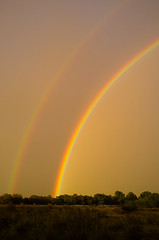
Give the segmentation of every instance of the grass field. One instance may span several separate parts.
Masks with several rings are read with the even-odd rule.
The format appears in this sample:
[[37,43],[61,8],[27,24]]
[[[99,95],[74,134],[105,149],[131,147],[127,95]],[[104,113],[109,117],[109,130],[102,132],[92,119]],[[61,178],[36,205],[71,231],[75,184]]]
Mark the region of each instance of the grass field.
[[114,240],[127,239],[131,240],[142,239],[144,240],[153,239],[159,240],[159,209],[150,209],[144,208],[129,212],[125,211],[118,206],[61,206],[51,205],[43,206],[31,205],[33,206],[21,205],[17,206],[10,204],[12,205],[0,205],[0,240],[20,239],[29,240],[33,239],[40,240],[55,240],[53,239],[79,240],[86,239],[91,240],[110,239]]

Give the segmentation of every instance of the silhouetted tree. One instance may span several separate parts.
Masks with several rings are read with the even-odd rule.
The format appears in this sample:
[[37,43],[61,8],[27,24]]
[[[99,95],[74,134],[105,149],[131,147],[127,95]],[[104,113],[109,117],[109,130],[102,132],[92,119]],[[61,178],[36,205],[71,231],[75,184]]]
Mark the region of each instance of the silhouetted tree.
[[153,194],[149,195],[148,200],[150,208],[151,207],[159,207],[159,194],[157,193],[151,193]]
[[12,197],[12,202],[15,204],[19,204],[23,202],[23,198],[21,194],[13,194]]
[[60,195],[56,197],[56,204],[61,205],[65,204],[64,203],[64,195]]
[[115,194],[116,204],[119,203],[117,204],[122,204],[124,202],[125,198],[125,194],[123,192],[119,191],[115,191]]
[[126,200],[131,200],[132,201],[137,200],[137,196],[132,192],[129,192],[126,196]]
[[99,194],[95,194],[94,197],[94,204],[99,205],[105,204],[104,203],[103,194],[97,193]]
[[0,202],[1,204],[5,204],[12,203],[12,195],[10,194],[5,193],[5,195],[4,193],[1,197],[0,195]]
[[144,199],[142,198],[148,198],[152,193],[149,191],[145,191],[141,193],[139,197],[140,198]]

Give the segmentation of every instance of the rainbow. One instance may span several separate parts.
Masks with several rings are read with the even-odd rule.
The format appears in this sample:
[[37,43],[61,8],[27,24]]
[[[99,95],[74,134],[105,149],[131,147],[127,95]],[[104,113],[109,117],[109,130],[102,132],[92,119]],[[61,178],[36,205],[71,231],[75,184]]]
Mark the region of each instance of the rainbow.
[[104,95],[121,76],[125,73],[135,64],[142,58],[145,56],[157,47],[159,46],[159,40],[157,40],[141,51],[134,57],[130,60],[120,69],[116,73],[105,85],[93,100],[83,115],[76,127],[69,142],[63,157],[60,168],[58,174],[55,186],[53,193],[54,198],[55,197],[59,195],[64,175],[65,170],[68,163],[69,158],[77,140],[80,133],[90,115]]
[[91,38],[97,33],[103,25],[107,23],[123,9],[124,9],[131,0],[123,0],[123,1],[117,4],[116,4],[114,8],[113,6],[107,15],[101,18],[97,24],[89,31],[79,43],[72,51],[69,55],[65,60],[63,64],[55,75],[54,77],[47,87],[45,91],[41,97],[29,121],[27,125],[21,141],[16,156],[9,183],[8,190],[9,193],[14,193],[16,185],[24,157],[28,147],[29,143],[37,122],[51,95],[55,86],[56,82],[60,80],[68,70],[76,57],[82,50],[86,45]]

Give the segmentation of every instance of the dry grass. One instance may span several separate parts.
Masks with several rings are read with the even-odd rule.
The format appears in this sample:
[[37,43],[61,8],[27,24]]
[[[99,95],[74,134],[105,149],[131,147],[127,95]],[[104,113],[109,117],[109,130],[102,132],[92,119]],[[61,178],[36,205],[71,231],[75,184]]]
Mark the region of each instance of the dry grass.
[[152,239],[159,239],[159,209],[141,209],[137,211],[127,212],[119,207],[113,206],[57,206],[53,205],[43,206],[24,206],[26,205],[18,206],[11,205],[5,206],[0,206],[0,240],[20,239],[39,240],[60,240],[58,239],[71,240],[77,239],[100,240],[105,239],[109,240],[141,239],[145,240]]

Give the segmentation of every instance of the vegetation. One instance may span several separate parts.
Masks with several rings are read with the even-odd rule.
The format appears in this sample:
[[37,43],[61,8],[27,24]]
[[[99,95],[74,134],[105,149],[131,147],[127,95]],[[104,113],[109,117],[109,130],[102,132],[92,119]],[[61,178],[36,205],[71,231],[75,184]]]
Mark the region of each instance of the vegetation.
[[134,193],[131,192],[126,195],[120,191],[116,191],[114,196],[102,194],[95,194],[94,196],[70,195],[63,195],[53,198],[50,196],[43,197],[34,195],[28,198],[24,198],[19,194],[5,194],[0,197],[0,239],[5,240],[15,239],[44,240],[73,240],[75,239],[102,240],[106,239],[111,240],[142,239],[140,240],[159,239],[159,194],[148,192],[142,192],[138,198]]
[[128,206],[132,205],[138,207],[159,207],[159,194],[157,193],[152,193],[148,191],[145,191],[141,193],[139,197],[137,197],[133,192],[129,192],[126,196],[123,192],[119,191],[116,191],[114,195],[114,196],[102,194],[99,193],[94,195],[95,196],[79,195],[75,194],[71,195],[66,195],[68,194],[58,196],[54,199],[51,195],[47,196],[41,196],[33,195],[28,198],[27,197],[23,198],[24,197],[20,194],[4,194],[0,196],[0,204],[14,204],[19,205],[17,204],[34,205],[46,205],[50,204],[55,205],[117,205]]
[[159,209],[145,209],[129,212],[122,210],[120,206],[77,206],[45,205],[41,206],[37,205],[9,205],[0,205],[0,239],[5,240],[9,240],[13,239],[17,240],[21,239],[26,240],[57,240],[61,239],[70,240],[78,239],[99,240],[106,239],[110,240],[143,239],[143,240],[150,239],[159,239]]

